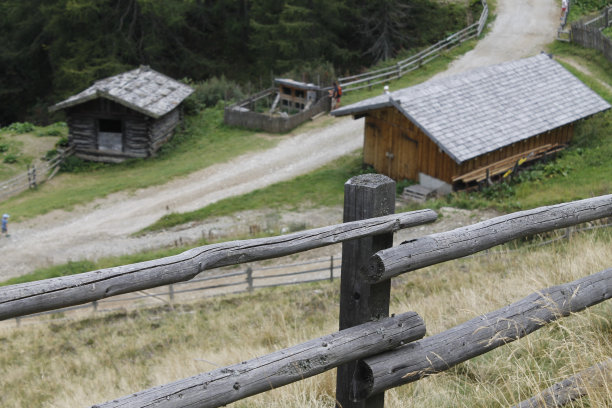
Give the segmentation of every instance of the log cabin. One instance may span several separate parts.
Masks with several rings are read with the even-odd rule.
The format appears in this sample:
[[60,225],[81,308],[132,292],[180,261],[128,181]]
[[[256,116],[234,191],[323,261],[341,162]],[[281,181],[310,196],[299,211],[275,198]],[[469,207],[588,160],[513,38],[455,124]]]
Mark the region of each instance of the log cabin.
[[50,111],[64,110],[69,131],[69,145],[74,147],[76,156],[88,160],[117,163],[130,158],[143,158],[151,156],[166,142],[172,137],[174,130],[182,118],[180,103],[193,92],[192,88],[145,66],[136,69],[111,77],[97,81],[90,87],[49,108]]
[[364,164],[373,166],[376,171],[397,180],[407,179],[419,182],[424,188],[442,193],[467,187],[508,173],[524,162],[540,158],[564,148],[572,139],[575,122],[608,109],[610,105],[547,54],[540,54],[533,57],[480,68],[453,76],[430,80],[424,83],[368,99],[330,112],[335,116],[351,115],[356,119],[365,117],[363,158]]

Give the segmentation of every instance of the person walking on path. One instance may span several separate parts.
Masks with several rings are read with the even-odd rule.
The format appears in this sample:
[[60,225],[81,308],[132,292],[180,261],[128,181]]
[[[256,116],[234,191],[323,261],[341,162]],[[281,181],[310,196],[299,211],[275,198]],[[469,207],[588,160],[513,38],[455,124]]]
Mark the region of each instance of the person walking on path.
[[6,237],[8,237],[8,228],[7,230],[8,218],[11,217],[7,214],[4,214],[2,217],[1,227],[2,229],[2,234],[5,234]]

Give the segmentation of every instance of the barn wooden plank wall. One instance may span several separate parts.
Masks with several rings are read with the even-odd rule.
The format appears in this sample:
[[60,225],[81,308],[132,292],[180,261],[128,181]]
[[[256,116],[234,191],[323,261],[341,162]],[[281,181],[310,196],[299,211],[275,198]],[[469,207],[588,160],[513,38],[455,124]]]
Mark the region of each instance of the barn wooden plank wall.
[[549,144],[553,146],[567,144],[573,137],[573,124],[566,125],[510,145],[492,152],[458,164],[444,152],[418,127],[395,108],[384,108],[368,112],[366,119],[364,147],[364,163],[373,166],[377,171],[387,175],[396,180],[406,179],[417,180],[420,172],[439,179],[451,184],[453,178],[471,171],[488,166],[507,158],[535,148]]

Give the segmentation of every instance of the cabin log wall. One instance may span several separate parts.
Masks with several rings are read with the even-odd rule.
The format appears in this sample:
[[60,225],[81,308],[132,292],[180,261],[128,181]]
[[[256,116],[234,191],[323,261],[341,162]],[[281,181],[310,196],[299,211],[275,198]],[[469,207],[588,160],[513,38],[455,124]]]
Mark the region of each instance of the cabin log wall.
[[173,134],[174,130],[180,121],[181,117],[179,109],[174,109],[174,110],[155,121],[151,120],[150,125],[149,135],[151,143],[149,149],[149,153],[151,154],[158,150],[161,146],[169,140]]
[[567,144],[573,137],[573,123],[552,130],[510,145],[487,154],[476,157],[461,164],[457,164],[451,157],[444,152],[418,127],[395,108],[385,108],[368,112],[365,119],[363,163],[372,166],[375,170],[396,180],[406,179],[417,180],[420,172],[452,184],[452,178],[479,168],[490,165],[506,158],[534,148],[548,144]]
[[[69,130],[69,143],[75,146],[75,153],[78,157],[89,160],[112,162],[120,162],[129,158],[144,158],[150,156],[162,146],[172,135],[174,130],[181,119],[180,112],[178,108],[156,120],[112,101],[103,98],[99,98],[88,102],[74,106],[66,111]],[[99,150],[98,141],[98,124],[100,119],[118,120],[122,121],[122,151]]]

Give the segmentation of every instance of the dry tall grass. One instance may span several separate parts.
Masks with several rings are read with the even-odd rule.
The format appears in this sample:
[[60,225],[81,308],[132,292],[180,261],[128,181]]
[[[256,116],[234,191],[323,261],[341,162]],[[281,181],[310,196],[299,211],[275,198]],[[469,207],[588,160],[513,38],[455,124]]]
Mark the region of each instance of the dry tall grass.
[[[173,311],[165,309],[149,309],[131,313],[122,312],[75,321],[49,320],[44,323],[3,330],[0,334],[0,407],[81,407],[108,400],[139,390],[269,353],[337,330],[338,282],[262,290],[249,294],[214,298],[187,305],[177,305]],[[540,248],[525,248],[509,253],[495,253],[446,263],[407,274],[393,281],[391,312],[398,313],[414,309],[425,318],[429,335],[440,332],[480,314],[497,309],[542,288],[571,281],[612,266],[612,230],[574,236],[571,241]],[[512,405],[612,355],[612,302],[608,301],[555,323],[523,339],[455,367],[451,370],[387,392],[387,407],[488,407]],[[234,407],[332,407],[334,403],[335,373],[331,372],[235,403]],[[585,398],[574,403],[573,407],[600,407],[612,405],[612,388],[594,390]]]

